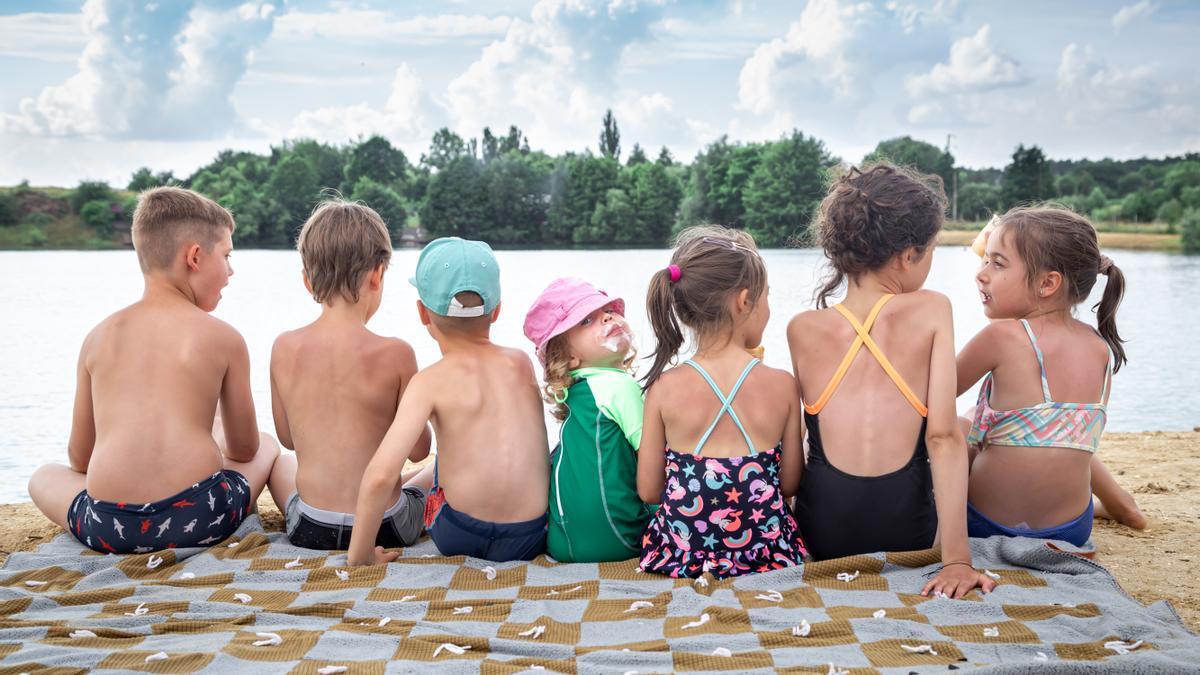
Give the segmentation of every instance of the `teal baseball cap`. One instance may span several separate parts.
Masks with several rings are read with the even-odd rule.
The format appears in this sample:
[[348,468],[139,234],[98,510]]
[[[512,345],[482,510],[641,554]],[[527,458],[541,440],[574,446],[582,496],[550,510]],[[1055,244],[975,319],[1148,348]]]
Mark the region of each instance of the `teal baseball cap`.
[[[421,251],[414,276],[408,281],[416,287],[422,304],[435,314],[453,317],[475,317],[491,313],[500,302],[500,289],[499,266],[489,245],[485,242],[468,240],[457,237],[443,237],[428,243]],[[475,292],[483,299],[483,306],[465,307],[454,298],[463,291]]]

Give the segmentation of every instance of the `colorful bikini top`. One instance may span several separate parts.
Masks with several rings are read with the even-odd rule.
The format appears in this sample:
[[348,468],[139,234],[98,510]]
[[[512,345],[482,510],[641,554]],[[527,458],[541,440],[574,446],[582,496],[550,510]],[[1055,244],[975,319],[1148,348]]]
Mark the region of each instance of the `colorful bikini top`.
[[992,373],[988,373],[980,390],[975,417],[968,438],[968,443],[1026,447],[1065,447],[1093,453],[1098,449],[1107,418],[1105,401],[1113,369],[1113,354],[1110,347],[1104,382],[1098,403],[1053,402],[1047,379],[1043,356],[1034,333],[1026,320],[1021,320],[1038,360],[1044,402],[1032,406],[1010,410],[994,410],[990,404],[993,382]]
[[812,405],[804,404],[805,411],[810,415],[817,415],[828,402],[839,386],[861,348],[865,345],[876,360],[906,399],[922,418],[927,417],[928,411],[926,406],[914,393],[871,337],[869,333],[882,307],[895,295],[886,293],[877,301],[864,322],[860,324],[856,317],[840,303],[832,307],[845,317],[857,334],[834,375],[816,402]]

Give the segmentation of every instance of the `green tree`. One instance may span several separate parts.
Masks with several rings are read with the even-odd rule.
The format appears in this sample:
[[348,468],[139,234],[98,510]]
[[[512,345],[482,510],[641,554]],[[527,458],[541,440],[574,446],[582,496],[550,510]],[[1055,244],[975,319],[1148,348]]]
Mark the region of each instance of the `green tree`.
[[129,191],[140,192],[151,188],[174,184],[178,182],[171,171],[166,171],[155,174],[147,167],[140,167],[132,176],[127,188]]
[[467,146],[461,137],[448,129],[444,127],[436,131],[432,139],[429,153],[421,157],[421,164],[436,170],[441,170],[457,159],[467,154]]
[[481,163],[472,155],[463,155],[453,160],[431,177],[425,203],[420,212],[420,221],[423,228],[433,236],[457,236],[467,238],[477,238],[485,223],[485,203],[480,197],[484,190],[483,172]]
[[1002,196],[1005,209],[1021,203],[1042,201],[1054,197],[1054,179],[1049,165],[1042,150],[1036,146],[1026,147],[1020,144],[1012,156],[1012,162],[1005,168],[1002,181]]
[[375,181],[363,175],[354,186],[353,193],[353,200],[360,201],[376,211],[383,219],[391,236],[393,243],[399,243],[408,215],[402,198],[390,188]]
[[1164,186],[1172,198],[1177,198],[1181,197],[1185,189],[1200,187],[1200,161],[1182,161],[1173,165],[1166,171],[1163,181]]
[[510,152],[523,152],[528,155],[529,150],[528,143],[519,128],[515,125],[511,125],[506,136],[500,140],[499,147],[499,154],[506,154]]
[[972,182],[958,185],[958,198],[959,214],[964,220],[977,221],[986,220],[1003,209],[1003,199],[1000,187],[987,183]]
[[290,154],[297,155],[308,161],[316,173],[320,188],[338,188],[343,182],[345,165],[348,159],[345,153],[339,148],[310,139],[285,140],[282,145],[271,148],[270,166],[275,166],[285,157]]
[[642,163],[628,168],[625,172],[629,186],[629,192],[636,218],[638,237],[629,243],[658,244],[665,244],[670,235],[676,218],[683,192],[682,186],[678,178],[668,167],[655,163]]
[[1156,214],[1155,220],[1167,224],[1169,231],[1174,231],[1175,226],[1182,220],[1183,208],[1180,202],[1176,199],[1171,199],[1160,206]]
[[485,164],[498,157],[500,153],[500,141],[497,137],[493,135],[489,127],[484,127],[481,138],[482,160]]
[[18,207],[16,198],[12,192],[4,191],[0,193],[0,226],[9,226],[17,224],[19,217]]
[[350,149],[344,171],[345,180],[352,186],[356,184],[360,178],[366,177],[382,185],[403,190],[403,183],[407,178],[408,162],[403,152],[395,147],[386,139],[381,136],[375,135]]
[[743,197],[745,187],[761,159],[762,144],[743,145],[729,142],[725,135],[708,146],[699,154],[691,167],[690,178],[685,190],[678,227],[704,223],[720,224],[730,227],[742,227],[745,213]]
[[874,161],[885,160],[898,165],[909,166],[923,173],[939,175],[948,191],[951,185],[955,161],[953,155],[933,144],[914,139],[909,136],[904,136],[880,142],[872,152],[866,156],[865,161]]
[[550,207],[543,240],[549,243],[567,243],[574,240],[574,233],[577,229],[590,227],[592,216],[598,203],[604,202],[608,190],[620,187],[619,180],[620,165],[615,157],[597,157],[586,153],[582,155],[569,154],[562,158],[551,176]]
[[826,149],[822,142],[796,131],[789,137],[766,145],[744,191],[743,200],[745,207],[744,225],[760,246],[784,246],[799,237],[806,237],[808,224],[825,193],[827,169],[838,162]]
[[1200,209],[1191,208],[1185,211],[1180,221],[1181,241],[1182,248],[1185,253],[1195,254],[1200,252]]
[[611,109],[607,109],[602,122],[603,128],[599,138],[599,148],[602,156],[614,159],[619,159],[620,153],[620,134],[618,126]]
[[666,167],[674,166],[676,162],[673,156],[667,147],[663,146],[660,151],[659,155],[656,159],[656,163]]
[[85,203],[80,210],[80,217],[85,224],[95,229],[99,235],[106,237],[111,235],[114,216],[111,203],[106,200],[95,200]]
[[573,234],[574,243],[605,244],[625,244],[640,241],[641,237],[638,228],[636,214],[628,196],[622,189],[608,189],[603,201],[597,203],[587,226],[576,229]]
[[289,154],[275,166],[265,187],[264,194],[281,206],[286,215],[285,233],[296,227],[306,219],[320,195],[319,179],[315,170],[307,160],[296,154]]
[[626,166],[634,166],[639,164],[646,163],[649,161],[644,151],[639,144],[635,143],[629,157],[626,162]]
[[71,210],[76,213],[80,213],[84,205],[93,201],[102,201],[109,202],[113,200],[113,193],[108,184],[102,181],[82,181],[71,193],[69,199]]
[[547,202],[550,166],[520,153],[510,151],[485,166],[483,179],[486,186],[486,214],[484,220],[487,229],[481,234],[489,241],[504,244],[523,244],[539,242],[547,219]]

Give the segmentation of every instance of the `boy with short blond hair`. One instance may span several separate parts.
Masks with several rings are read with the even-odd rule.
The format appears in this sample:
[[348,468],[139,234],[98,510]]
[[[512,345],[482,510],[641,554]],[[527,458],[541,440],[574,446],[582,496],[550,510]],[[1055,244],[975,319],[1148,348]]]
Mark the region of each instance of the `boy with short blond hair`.
[[432,422],[438,449],[437,460],[406,484],[431,491],[426,502],[425,526],[442,555],[467,555],[494,561],[531,560],[545,549],[549,461],[544,416],[537,382],[529,357],[520,350],[501,347],[490,342],[490,327],[499,314],[500,288],[498,264],[486,243],[450,237],[433,241],[422,250],[412,283],[419,289],[418,315],[440,347],[444,358],[414,376],[380,445],[363,475],[355,516],[361,525],[351,538],[347,561],[354,566],[395,560],[397,554],[375,546],[374,523],[378,522],[413,446],[428,422]]
[[[322,203],[303,226],[297,244],[301,256],[305,286],[323,310],[312,324],[280,335],[273,346],[271,364],[272,406],[277,434],[282,444],[296,453],[279,457],[270,480],[270,491],[285,518],[287,535],[294,545],[320,550],[344,550],[355,528],[354,510],[363,473],[380,443],[417,368],[413,350],[404,340],[374,335],[365,325],[380,307],[384,275],[393,252],[387,229],[379,215],[369,207],[339,199]],[[374,542],[386,547],[409,546],[420,538],[425,492],[396,483],[387,496],[387,507],[375,521]],[[429,435],[426,430],[411,443],[409,459],[420,460],[429,454]]]
[[209,314],[217,305],[233,271],[229,263],[234,222],[228,211],[198,193],[175,187],[159,187],[141,193],[133,221],[133,241],[145,282],[142,299],[104,319],[84,340],[77,367],[77,386],[68,451],[70,467],[50,463],[39,468],[30,479],[29,494],[42,513],[96,551],[114,553],[145,552],[167,548],[210,545],[229,537],[252,510],[279,452],[274,440],[258,431],[250,386],[248,350],[239,332]]

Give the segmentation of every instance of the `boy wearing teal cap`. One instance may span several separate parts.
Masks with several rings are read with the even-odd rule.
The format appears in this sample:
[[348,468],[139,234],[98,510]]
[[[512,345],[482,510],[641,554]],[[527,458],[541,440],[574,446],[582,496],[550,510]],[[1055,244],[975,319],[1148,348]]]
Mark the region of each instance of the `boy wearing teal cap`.
[[376,528],[411,450],[428,421],[433,425],[437,450],[436,461],[406,484],[430,490],[425,509],[425,526],[442,555],[467,555],[494,561],[529,560],[544,552],[549,468],[545,424],[537,381],[530,359],[522,351],[493,344],[489,329],[500,313],[499,265],[486,243],[449,237],[433,241],[422,250],[412,282],[419,292],[418,315],[441,350],[443,358],[414,376],[401,400],[394,420],[362,477],[348,557],[349,565],[389,562],[399,555],[375,546]]

